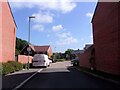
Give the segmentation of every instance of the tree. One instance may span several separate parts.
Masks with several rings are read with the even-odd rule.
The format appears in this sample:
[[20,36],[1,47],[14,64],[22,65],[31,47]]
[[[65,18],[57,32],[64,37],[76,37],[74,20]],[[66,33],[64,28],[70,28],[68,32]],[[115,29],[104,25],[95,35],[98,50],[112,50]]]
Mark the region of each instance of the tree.
[[20,52],[25,46],[25,44],[26,46],[28,42],[19,38],[16,37],[16,49],[15,53],[17,56]]
[[72,55],[71,54],[73,50],[74,49],[68,49],[65,51],[66,59],[67,60],[71,59],[70,60],[72,59]]

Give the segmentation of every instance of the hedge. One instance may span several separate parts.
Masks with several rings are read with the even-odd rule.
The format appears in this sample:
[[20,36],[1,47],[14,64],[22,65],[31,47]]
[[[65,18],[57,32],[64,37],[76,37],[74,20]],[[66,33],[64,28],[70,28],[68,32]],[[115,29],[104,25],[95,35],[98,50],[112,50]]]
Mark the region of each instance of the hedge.
[[9,61],[6,63],[2,63],[2,74],[5,75],[19,70],[22,70],[23,66],[22,64],[15,61]]
[[57,62],[61,62],[66,60],[65,59],[56,59]]

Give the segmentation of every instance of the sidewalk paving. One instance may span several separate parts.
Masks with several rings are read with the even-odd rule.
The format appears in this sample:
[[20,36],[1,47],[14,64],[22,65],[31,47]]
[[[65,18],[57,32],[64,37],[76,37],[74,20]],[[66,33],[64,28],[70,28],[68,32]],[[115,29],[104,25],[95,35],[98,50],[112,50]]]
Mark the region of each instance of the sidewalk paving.
[[5,88],[12,89],[19,85],[21,83],[26,79],[39,70],[40,69],[30,69],[28,70],[24,70],[18,71],[14,73],[3,76],[2,77],[2,88],[4,89]]

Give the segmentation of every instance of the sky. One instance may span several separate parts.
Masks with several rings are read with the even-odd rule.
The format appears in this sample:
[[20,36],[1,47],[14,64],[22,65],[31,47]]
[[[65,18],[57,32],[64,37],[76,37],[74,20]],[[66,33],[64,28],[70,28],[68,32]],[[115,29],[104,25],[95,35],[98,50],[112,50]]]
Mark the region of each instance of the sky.
[[34,2],[30,0],[28,1],[30,2],[24,2],[24,0],[17,0],[20,2],[10,2],[10,5],[16,22],[17,26],[16,36],[24,40],[28,41],[28,17],[31,16],[35,16],[35,18],[31,19],[30,22],[30,43],[34,45],[40,45],[38,46],[46,45],[50,45],[52,48],[53,52],[63,52],[67,50],[68,49],[73,49],[75,50],[84,48],[85,44],[92,44],[93,42],[92,28],[91,19],[92,19],[97,2],[74,2],[71,0],[51,0],[51,2],[47,0],[41,1],[43,0],[34,0]]

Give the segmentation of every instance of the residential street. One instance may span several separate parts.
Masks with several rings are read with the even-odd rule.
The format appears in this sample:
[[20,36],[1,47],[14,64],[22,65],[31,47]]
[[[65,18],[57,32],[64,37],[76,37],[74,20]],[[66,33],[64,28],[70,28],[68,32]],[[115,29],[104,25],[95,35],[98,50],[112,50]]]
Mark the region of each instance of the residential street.
[[115,88],[120,88],[120,26],[120,0],[80,0],[76,1],[72,0],[19,0],[0,0],[0,46],[0,78],[1,82],[0,89],[5,90],[19,90],[34,89],[32,90],[50,88],[54,89],[61,88],[73,88],[73,90],[76,88],[112,88],[116,90]]
[[113,83],[97,78],[87,74],[81,72],[72,67],[71,66],[70,61],[64,61],[66,62],[61,62],[53,63],[50,67],[46,68],[45,68],[40,72],[38,73],[24,85],[22,86],[20,90],[22,90],[24,88],[116,88],[114,87],[118,88],[119,87],[120,89],[120,86],[117,85]]

